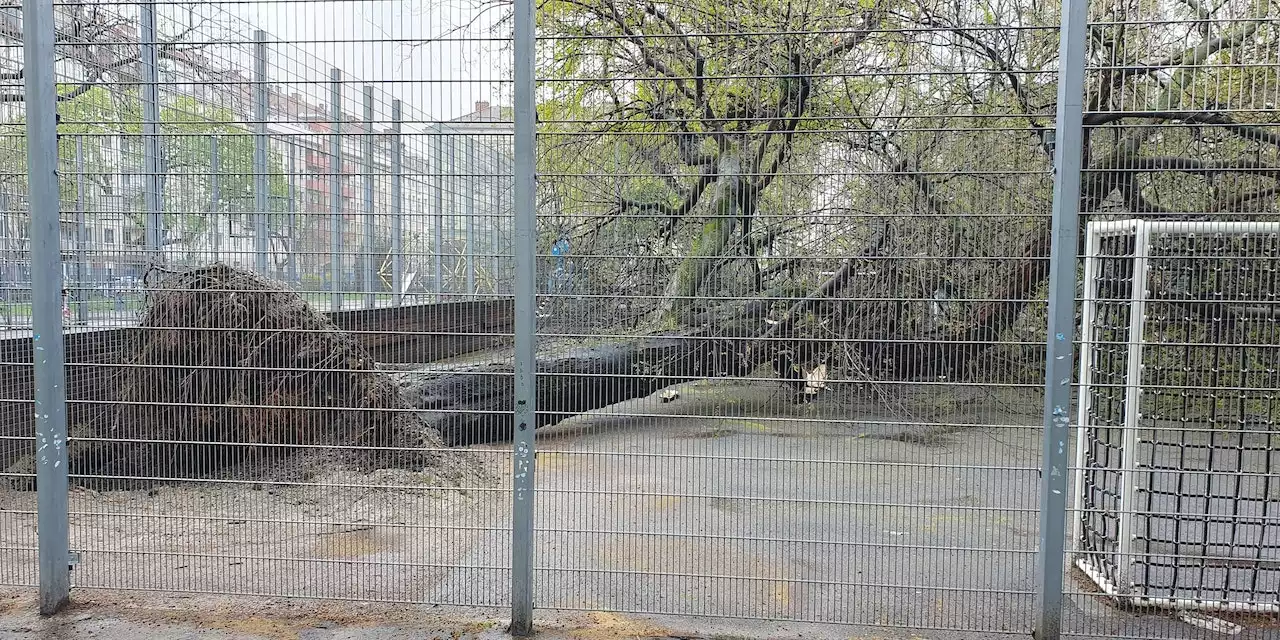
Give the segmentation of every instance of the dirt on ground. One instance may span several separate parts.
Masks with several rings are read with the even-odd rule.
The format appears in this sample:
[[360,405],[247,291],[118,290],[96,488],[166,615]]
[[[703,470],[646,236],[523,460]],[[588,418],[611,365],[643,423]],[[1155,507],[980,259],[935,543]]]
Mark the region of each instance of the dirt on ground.
[[[35,603],[32,596],[0,591],[0,639],[29,640],[92,638],[99,640],[174,640],[197,637],[218,640],[317,640],[341,638],[351,640],[489,640],[509,637],[507,620],[484,611],[434,612],[431,607],[412,607],[364,602],[327,602],[199,596],[109,594],[100,592],[78,594],[74,602],[56,616],[45,618],[34,615]],[[618,640],[634,638],[671,639],[693,637],[688,634],[679,634],[659,625],[619,614],[586,613],[559,617],[553,623],[540,623],[535,636],[544,640]],[[734,636],[721,634],[714,636],[727,640]]]
[[[855,397],[796,405],[782,399],[768,382],[712,381],[678,386],[676,398],[647,398],[586,414],[539,433],[535,522],[537,618],[544,638],[917,638],[963,640],[1028,637],[1033,625],[1040,438],[1038,397],[929,389],[915,396]],[[74,604],[70,612],[50,621],[35,617],[30,585],[1,596],[0,638],[235,639],[501,638],[510,600],[511,444],[470,447],[455,453],[477,459],[473,473],[440,477],[436,467],[368,472],[354,467],[322,468],[300,482],[210,481],[123,491],[72,491],[72,548],[82,554],[73,574]],[[1064,617],[1075,638],[1206,638],[1201,630],[1166,613],[1127,613],[1073,585]],[[0,488],[0,584],[33,585],[36,581],[35,493]],[[1246,621],[1236,640],[1274,638],[1264,621]]]

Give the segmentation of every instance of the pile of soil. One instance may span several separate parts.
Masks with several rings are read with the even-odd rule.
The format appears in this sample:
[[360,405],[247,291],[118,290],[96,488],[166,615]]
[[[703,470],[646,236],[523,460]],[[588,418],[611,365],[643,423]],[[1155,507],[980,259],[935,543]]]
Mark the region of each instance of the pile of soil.
[[463,464],[457,457],[420,449],[443,447],[438,432],[426,426],[402,399],[396,379],[381,371],[356,338],[341,330],[283,283],[221,263],[165,276],[148,289],[148,307],[138,327],[132,330],[121,355],[114,402],[105,406],[90,429],[95,440],[73,453],[72,473],[118,477],[173,478],[258,477],[303,474],[298,456],[312,462],[349,462],[370,468],[436,467]]

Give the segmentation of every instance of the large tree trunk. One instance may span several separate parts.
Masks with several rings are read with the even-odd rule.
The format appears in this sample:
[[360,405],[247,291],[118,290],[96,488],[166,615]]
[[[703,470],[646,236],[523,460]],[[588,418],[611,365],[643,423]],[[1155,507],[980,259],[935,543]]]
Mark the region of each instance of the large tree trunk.
[[[657,336],[598,346],[578,347],[540,355],[536,362],[536,418],[533,428],[548,426],[578,414],[649,395],[672,384],[707,378],[745,375],[761,363],[741,340],[717,338],[692,332],[686,335]],[[446,444],[453,446],[505,440],[513,436],[512,408],[515,404],[513,368],[506,363],[490,363],[411,372],[402,381],[402,391],[408,404],[419,409],[424,422],[438,430]]]

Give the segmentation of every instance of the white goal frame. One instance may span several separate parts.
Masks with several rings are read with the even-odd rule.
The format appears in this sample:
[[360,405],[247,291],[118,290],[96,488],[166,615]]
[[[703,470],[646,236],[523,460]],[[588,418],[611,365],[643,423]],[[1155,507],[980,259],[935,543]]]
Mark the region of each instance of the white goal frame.
[[[1076,456],[1070,553],[1074,564],[1106,595],[1124,604],[1178,610],[1232,611],[1267,613],[1280,612],[1280,603],[1232,602],[1155,596],[1148,593],[1146,584],[1135,584],[1130,569],[1139,553],[1134,550],[1135,476],[1142,388],[1142,370],[1146,308],[1150,293],[1148,264],[1153,234],[1171,234],[1185,237],[1212,236],[1280,235],[1280,222],[1177,221],[1128,219],[1115,221],[1090,221],[1086,229],[1083,280],[1076,438]],[[1112,581],[1094,559],[1101,553],[1083,548],[1087,469],[1089,434],[1096,427],[1090,423],[1092,378],[1094,349],[1092,328],[1096,319],[1099,289],[1098,269],[1102,259],[1117,257],[1100,255],[1104,238],[1129,235],[1134,238],[1133,254],[1122,258],[1133,262],[1128,333],[1126,337],[1127,348],[1125,364],[1127,379],[1123,395],[1123,429],[1120,441],[1119,466],[1095,466],[1091,469],[1118,472],[1120,481],[1116,553],[1110,554],[1116,580]]]

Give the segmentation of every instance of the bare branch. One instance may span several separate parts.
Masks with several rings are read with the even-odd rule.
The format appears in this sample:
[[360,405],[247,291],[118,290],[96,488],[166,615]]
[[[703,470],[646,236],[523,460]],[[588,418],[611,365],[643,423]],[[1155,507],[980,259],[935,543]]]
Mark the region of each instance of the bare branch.
[[1271,132],[1261,127],[1237,123],[1226,114],[1207,112],[1153,111],[1131,111],[1127,112],[1110,112],[1089,114],[1084,117],[1085,126],[1095,126],[1131,118],[1157,119],[1219,126],[1247,140],[1262,142],[1280,147],[1280,133]]
[[[58,101],[67,101],[82,96],[102,81],[106,74],[138,63],[141,58],[138,45],[132,42],[130,48],[138,52],[110,62],[99,62],[91,47],[105,43],[102,38],[116,28],[129,23],[124,18],[108,15],[104,17],[97,6],[90,7],[91,15],[83,16],[86,4],[74,5],[73,12],[77,15],[68,27],[55,34],[55,41],[73,50],[73,55],[64,55],[63,59],[74,59],[86,68],[85,76],[70,92],[59,94]],[[197,51],[202,47],[179,47],[177,43],[202,26],[203,22],[186,29],[167,41],[157,43],[157,56],[185,64],[189,62],[182,54]],[[23,40],[22,25],[0,18],[0,33],[15,40]],[[25,101],[25,94],[21,92],[0,93],[0,103],[16,103]],[[24,69],[0,74],[3,79],[16,80],[24,78]],[[111,45],[124,44],[112,40]]]
[[1252,191],[1236,194],[1228,199],[1218,202],[1213,205],[1213,210],[1224,211],[1233,211],[1237,210],[1244,205],[1255,200],[1269,198],[1273,198],[1280,194],[1280,187],[1272,186],[1271,187],[1259,189]]
[[649,213],[656,213],[676,218],[684,216],[694,209],[707,189],[718,177],[718,173],[713,169],[707,169],[700,175],[698,180],[680,204],[674,206],[666,203],[656,202],[639,202],[624,198],[620,200],[620,214],[632,212]]
[[1280,166],[1252,160],[1241,159],[1226,161],[1210,161],[1181,157],[1141,157],[1128,160],[1123,166],[1113,167],[1100,167],[1100,169],[1118,172],[1148,173],[1162,171],[1172,171],[1195,174],[1241,173],[1265,176],[1273,178],[1280,178]]

